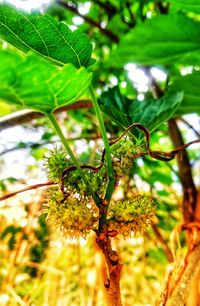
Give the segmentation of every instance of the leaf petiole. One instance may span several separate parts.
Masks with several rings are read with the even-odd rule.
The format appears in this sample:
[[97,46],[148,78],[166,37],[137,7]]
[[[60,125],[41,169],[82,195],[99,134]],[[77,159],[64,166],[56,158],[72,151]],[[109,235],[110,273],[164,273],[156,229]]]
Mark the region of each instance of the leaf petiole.
[[112,160],[109,142],[108,139],[104,123],[100,108],[99,107],[97,99],[92,86],[90,85],[89,89],[92,100],[93,105],[96,115],[98,119],[101,132],[104,143],[105,149],[105,155],[108,167],[108,176],[109,180],[106,191],[105,200],[110,201],[114,188],[115,180],[113,168]]

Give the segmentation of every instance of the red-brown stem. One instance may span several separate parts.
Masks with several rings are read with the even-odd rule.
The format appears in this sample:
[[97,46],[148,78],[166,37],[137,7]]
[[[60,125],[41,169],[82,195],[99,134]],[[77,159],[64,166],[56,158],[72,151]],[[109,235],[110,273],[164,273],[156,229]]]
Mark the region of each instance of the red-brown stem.
[[19,190],[15,192],[10,193],[2,197],[0,197],[0,201],[2,201],[14,196],[20,193],[21,193],[31,190],[47,186],[56,185],[56,183],[52,182],[47,182],[45,183],[37,184],[29,186],[23,189]]
[[120,277],[122,266],[122,265],[119,260],[119,257],[116,251],[112,250],[110,238],[105,234],[104,233],[97,237],[97,243],[103,254],[105,258],[107,265],[109,273],[109,277],[106,279],[104,284],[106,289],[107,297],[108,295],[109,306],[122,306],[120,287]]

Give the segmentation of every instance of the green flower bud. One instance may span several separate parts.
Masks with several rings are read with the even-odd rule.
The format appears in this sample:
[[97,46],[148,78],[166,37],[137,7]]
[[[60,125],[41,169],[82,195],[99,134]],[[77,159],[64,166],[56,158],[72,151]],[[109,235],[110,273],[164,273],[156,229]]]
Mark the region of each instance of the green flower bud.
[[57,227],[64,235],[64,236],[72,238],[80,235],[84,237],[88,234],[89,230],[93,229],[96,224],[97,218],[95,210],[92,204],[85,198],[78,198],[74,195],[70,195],[68,196],[64,195],[59,191],[53,191],[49,197],[48,202],[45,206],[44,212],[47,213],[47,219],[52,225]]
[[50,151],[47,155],[44,156],[44,165],[46,169],[49,179],[55,182],[59,182],[61,178],[62,174],[62,173],[65,169],[71,165],[69,158],[66,156],[66,152],[62,152],[64,151],[57,149],[59,148],[54,148],[54,149]]
[[133,159],[136,154],[140,152],[140,147],[136,146],[131,139],[130,139],[126,137],[121,139],[118,142],[111,146],[111,152],[113,160],[113,167],[114,171],[118,177],[120,177],[126,174],[131,167],[132,165]]
[[155,214],[155,205],[154,201],[151,197],[144,195],[139,195],[130,200],[123,200],[115,202],[112,202],[109,208],[109,215],[110,219],[109,230],[118,230],[124,237],[128,236],[132,233],[140,232],[144,232],[149,224],[153,221]]

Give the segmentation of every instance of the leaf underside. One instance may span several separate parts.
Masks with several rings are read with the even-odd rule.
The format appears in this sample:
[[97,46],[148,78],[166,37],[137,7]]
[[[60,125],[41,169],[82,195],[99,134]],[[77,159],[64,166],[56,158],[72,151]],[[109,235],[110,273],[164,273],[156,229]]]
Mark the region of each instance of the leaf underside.
[[30,14],[26,12],[20,11],[9,5],[0,3],[0,37],[6,41],[24,52],[33,51],[57,64],[62,65],[67,63],[71,63],[77,68],[90,65],[91,59],[92,45],[88,36],[79,30],[73,31],[63,22],[59,22],[49,15],[43,15],[37,12]]
[[147,20],[142,24],[138,25],[122,38],[119,45],[117,47],[113,52],[108,64],[115,67],[120,67],[130,62],[137,63],[143,65],[157,65],[159,64],[170,65],[176,61],[176,63],[191,65],[200,65],[200,23],[192,19],[187,17],[180,13],[176,14],[175,13],[170,15],[160,15]]
[[34,54],[30,54],[25,57],[13,52],[2,50],[0,53],[0,100],[10,104],[16,104],[20,105],[24,108],[30,108],[47,114],[64,105],[70,104],[76,101],[80,96],[88,87],[91,80],[91,76],[83,67],[78,70],[71,64],[66,65],[63,67],[56,66]]

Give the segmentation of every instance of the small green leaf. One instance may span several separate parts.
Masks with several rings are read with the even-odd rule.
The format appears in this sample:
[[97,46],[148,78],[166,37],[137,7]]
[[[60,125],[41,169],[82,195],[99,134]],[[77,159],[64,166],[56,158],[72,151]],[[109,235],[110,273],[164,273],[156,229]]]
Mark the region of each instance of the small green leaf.
[[78,70],[71,64],[66,65],[63,67],[56,66],[45,60],[33,54],[23,57],[15,53],[13,53],[5,50],[0,52],[0,100],[1,100],[10,104],[16,104],[20,105],[24,108],[30,108],[45,113],[49,113],[64,105],[68,105],[77,100],[80,96],[89,86],[91,79],[91,75],[83,67]]
[[178,9],[182,9],[186,11],[190,11],[198,14],[200,13],[200,1],[198,0],[168,0],[168,2],[172,4]]
[[123,36],[116,50],[112,53],[108,64],[116,67],[120,67],[130,62],[146,65],[166,64],[179,63],[191,65],[195,64],[196,65],[200,64],[200,23],[180,13],[178,14],[164,15],[160,15],[147,20],[144,23],[137,26],[131,30],[128,34]]
[[0,4],[0,37],[24,52],[33,51],[57,64],[62,65],[62,64],[71,63],[77,68],[90,65],[91,59],[92,45],[90,40],[86,34],[77,30],[73,31],[63,22],[58,22],[52,17],[48,15],[41,15],[38,11],[31,14],[21,11],[7,4]]
[[158,100],[134,101],[122,97],[118,87],[115,87],[106,92],[102,95],[100,99],[100,106],[103,112],[112,120],[124,128],[126,128],[133,123],[140,123],[144,125],[151,132],[156,129],[159,125],[169,119],[174,113],[179,106],[182,100],[183,96],[180,92],[170,96],[165,97],[165,96]]
[[184,97],[182,102],[179,108],[178,109],[178,113],[179,115],[183,114],[194,113],[200,113],[200,85],[199,87],[200,81],[200,71],[196,71],[191,74],[185,75],[187,76],[182,76],[175,78],[171,85],[170,89],[169,87],[169,92],[170,94],[174,94],[175,92],[182,91],[184,92]]

